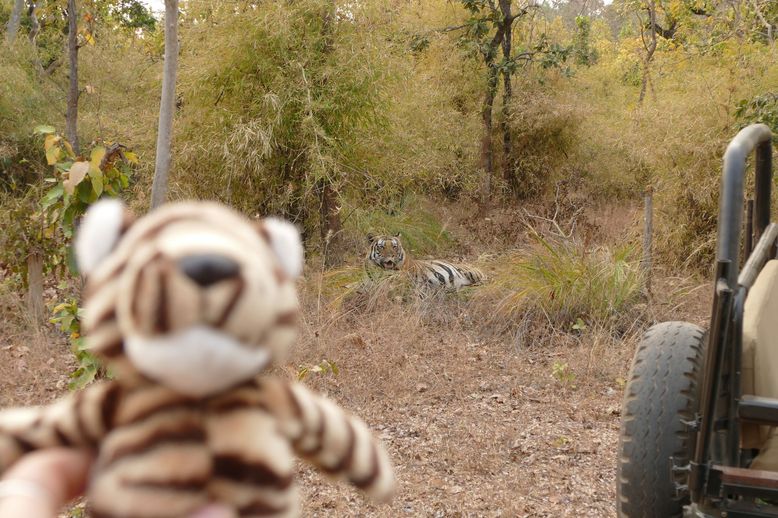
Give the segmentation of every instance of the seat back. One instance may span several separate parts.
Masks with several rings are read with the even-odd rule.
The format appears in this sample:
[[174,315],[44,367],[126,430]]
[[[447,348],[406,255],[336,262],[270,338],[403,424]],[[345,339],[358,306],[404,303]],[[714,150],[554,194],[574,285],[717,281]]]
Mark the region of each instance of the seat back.
[[[743,324],[743,346],[741,380],[742,394],[778,399],[778,260],[771,260],[766,263],[749,292],[745,302]],[[742,448],[761,448],[772,432],[772,427],[745,424],[741,430]]]

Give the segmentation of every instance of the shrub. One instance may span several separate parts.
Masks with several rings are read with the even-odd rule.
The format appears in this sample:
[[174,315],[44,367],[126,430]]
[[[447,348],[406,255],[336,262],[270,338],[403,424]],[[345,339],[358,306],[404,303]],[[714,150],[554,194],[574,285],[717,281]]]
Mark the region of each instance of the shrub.
[[569,330],[575,325],[582,329],[583,323],[619,322],[640,299],[643,281],[637,262],[633,258],[633,248],[626,246],[611,250],[604,247],[588,250],[572,242],[551,241],[533,232],[536,243],[530,250],[513,253],[497,258],[491,266],[491,282],[480,292],[476,294],[476,300],[497,299],[497,314],[509,317],[523,316],[527,314],[542,315],[553,325],[558,325]]

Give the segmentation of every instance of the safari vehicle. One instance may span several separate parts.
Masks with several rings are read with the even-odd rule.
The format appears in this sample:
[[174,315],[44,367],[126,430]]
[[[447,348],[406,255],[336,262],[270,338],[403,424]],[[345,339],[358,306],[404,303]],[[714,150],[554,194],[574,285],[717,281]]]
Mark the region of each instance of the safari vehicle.
[[[648,329],[635,354],[624,398],[620,436],[617,487],[619,517],[778,517],[778,262],[775,258],[778,224],[771,222],[772,136],[768,126],[758,124],[743,128],[731,142],[724,155],[712,311],[707,331],[688,322],[663,322]],[[744,203],[747,158],[755,152],[754,198]]]

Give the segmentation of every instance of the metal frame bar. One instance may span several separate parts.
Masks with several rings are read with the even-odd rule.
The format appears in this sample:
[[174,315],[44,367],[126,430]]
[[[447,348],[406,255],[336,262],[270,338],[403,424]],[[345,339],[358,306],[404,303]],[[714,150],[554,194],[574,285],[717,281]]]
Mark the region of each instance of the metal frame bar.
[[[689,488],[692,502],[701,502],[710,472],[711,460],[720,461],[725,459],[711,459],[711,445],[715,428],[716,411],[722,384],[722,368],[728,354],[733,354],[732,347],[738,348],[730,339],[740,326],[740,320],[732,318],[734,310],[741,312],[745,293],[738,293],[745,288],[738,286],[739,260],[744,198],[744,184],[747,158],[755,149],[756,153],[755,182],[755,197],[753,213],[753,241],[759,241],[770,221],[770,194],[772,179],[772,133],[765,124],[755,124],[742,129],[727,147],[724,157],[718,228],[718,242],[713,307],[702,383],[699,427],[695,451],[690,464]],[[729,398],[739,397],[739,388],[732,392],[732,381],[730,376]],[[731,413],[731,405],[727,405],[726,412]],[[727,422],[727,429],[731,429],[733,423]],[[754,267],[747,268],[743,269],[751,272]],[[731,363],[730,368],[738,367]]]
[[[727,147],[724,157],[718,228],[718,240],[717,261],[729,261],[734,265],[738,265],[738,261],[743,213],[744,183],[747,157],[756,149],[756,168],[754,223],[756,241],[760,238],[770,219],[770,197],[772,178],[772,135],[769,127],[763,124],[753,124],[740,131]],[[736,266],[729,271],[727,279],[730,288],[735,289],[735,283],[738,276],[738,268]]]

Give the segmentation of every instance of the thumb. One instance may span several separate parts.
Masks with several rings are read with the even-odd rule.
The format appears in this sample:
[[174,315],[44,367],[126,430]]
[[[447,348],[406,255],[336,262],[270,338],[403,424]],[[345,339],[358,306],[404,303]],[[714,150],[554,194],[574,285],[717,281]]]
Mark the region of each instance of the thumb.
[[62,449],[57,448],[36,451],[24,456],[6,472],[0,484],[0,518],[24,517],[37,518],[54,518],[66,503],[82,493],[86,484],[93,457],[85,451]]

